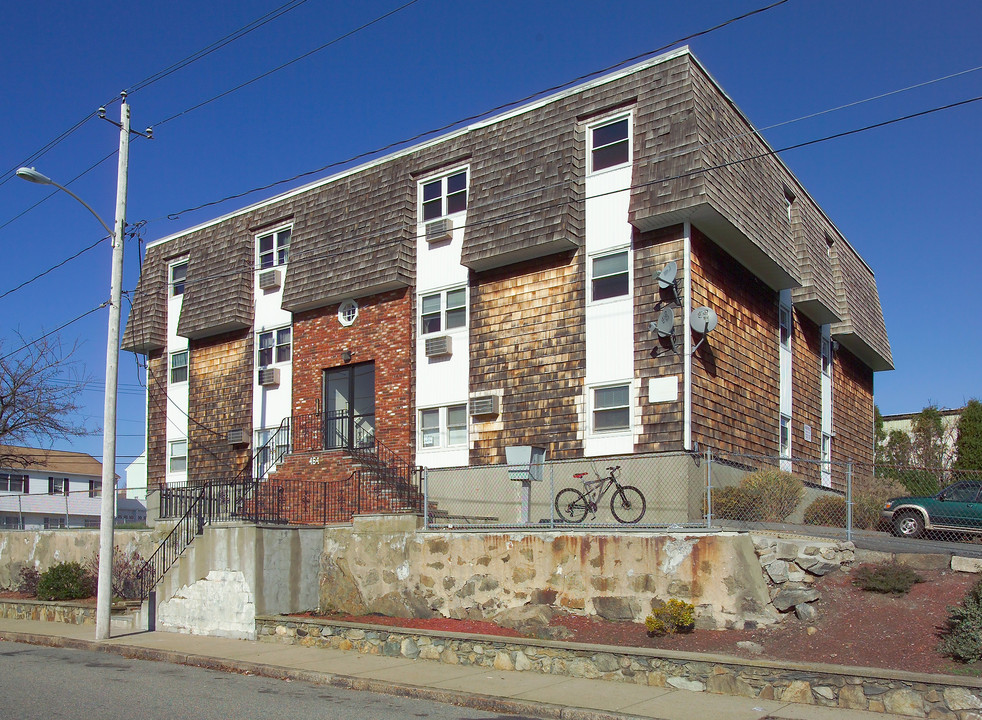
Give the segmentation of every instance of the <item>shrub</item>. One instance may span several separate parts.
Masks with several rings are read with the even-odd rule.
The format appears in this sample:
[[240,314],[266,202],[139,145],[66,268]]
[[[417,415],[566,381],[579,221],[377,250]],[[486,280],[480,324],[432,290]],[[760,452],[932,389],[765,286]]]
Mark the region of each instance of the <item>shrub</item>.
[[895,563],[883,563],[874,565],[865,565],[857,569],[853,583],[866,591],[898,595],[906,594],[916,584],[924,581],[922,577],[913,570],[905,566]]
[[721,518],[745,521],[761,521],[763,518],[758,494],[741,486],[729,486],[713,489],[712,495],[713,505],[713,516]]
[[29,566],[21,569],[19,575],[20,579],[17,588],[19,592],[32,596],[37,596],[38,585],[40,577],[40,573],[34,566]]
[[42,600],[67,600],[87,598],[93,595],[93,579],[82,565],[76,562],[57,563],[40,575],[37,587],[37,597]]
[[676,599],[671,599],[667,602],[657,601],[651,612],[645,620],[645,624],[649,634],[654,635],[660,635],[691,632],[694,628],[694,617],[695,609],[692,604]]
[[[145,563],[145,559],[135,550],[127,552],[116,546],[113,553],[112,576],[112,592],[115,597],[126,599],[140,599],[139,571]],[[97,553],[86,565],[86,570],[93,579],[93,583],[97,584],[99,572],[99,554]]]
[[749,474],[741,480],[741,486],[757,494],[763,521],[768,522],[784,522],[795,509],[803,497],[804,491],[803,481],[789,473],[772,468],[764,468]]
[[820,525],[836,527],[845,527],[847,518],[847,508],[845,498],[837,495],[822,495],[815,500],[804,510],[804,523],[810,525]]
[[939,648],[941,653],[961,662],[972,663],[982,660],[982,581],[978,581],[970,590],[960,606],[948,606],[949,614],[944,627],[940,633],[942,638]]

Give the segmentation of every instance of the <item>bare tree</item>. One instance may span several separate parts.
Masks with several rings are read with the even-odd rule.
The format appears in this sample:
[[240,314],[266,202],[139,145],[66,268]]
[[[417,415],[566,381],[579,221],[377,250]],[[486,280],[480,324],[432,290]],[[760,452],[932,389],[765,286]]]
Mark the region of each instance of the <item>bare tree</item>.
[[80,363],[75,358],[78,348],[76,344],[66,348],[55,336],[30,343],[17,342],[18,349],[7,351],[9,345],[0,340],[0,467],[24,467],[32,462],[32,458],[22,452],[11,451],[6,446],[28,446],[49,448],[56,441],[89,434],[94,431],[77,422],[77,412],[81,407],[79,396],[87,381],[80,371]]

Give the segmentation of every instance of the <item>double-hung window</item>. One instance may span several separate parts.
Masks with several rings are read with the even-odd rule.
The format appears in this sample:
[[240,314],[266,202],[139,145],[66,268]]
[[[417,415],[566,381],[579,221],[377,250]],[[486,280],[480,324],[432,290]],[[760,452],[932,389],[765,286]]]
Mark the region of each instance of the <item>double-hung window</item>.
[[821,342],[822,366],[822,373],[827,376],[831,377],[832,367],[832,362],[831,343],[830,339],[823,337]]
[[187,471],[187,457],[188,445],[187,440],[178,440],[170,443],[169,448],[169,471],[173,473],[183,473]]
[[590,158],[591,172],[596,172],[628,163],[631,156],[631,129],[629,116],[623,116],[589,127]]
[[170,381],[172,384],[188,382],[188,377],[189,352],[187,350],[170,354]]
[[424,222],[465,211],[467,207],[468,181],[466,168],[443,177],[422,183],[421,188],[421,216]]
[[88,480],[88,497],[93,498],[97,497],[101,497],[102,493],[102,480]]
[[25,493],[29,492],[28,487],[28,476],[4,473],[0,473],[0,491],[19,493]]
[[260,269],[266,269],[286,264],[288,260],[291,231],[290,227],[278,231],[259,236],[257,240],[258,264]]
[[69,495],[69,478],[49,477],[48,480],[48,495]]
[[169,277],[170,293],[172,297],[183,295],[185,291],[188,265],[188,261],[183,261],[171,265],[169,269],[170,279]]
[[791,329],[791,311],[789,307],[782,304],[779,309],[780,339],[781,346],[786,349],[790,349]]
[[288,327],[271,331],[259,333],[258,340],[258,353],[257,364],[262,367],[278,363],[283,363],[291,361],[291,349],[292,329]]
[[419,447],[423,449],[432,449],[444,447],[454,447],[467,446],[467,404],[460,404],[443,407],[421,410],[419,414]]
[[592,258],[591,275],[591,290],[592,300],[596,301],[629,295],[630,289],[629,254],[627,250]]
[[458,288],[425,295],[420,298],[420,334],[423,335],[467,327],[467,305],[466,288]]
[[782,414],[780,418],[780,456],[783,458],[791,458],[791,417]]
[[592,413],[593,419],[593,430],[598,433],[619,432],[629,430],[631,426],[631,406],[630,401],[631,391],[630,384],[622,384],[613,386],[594,388]]

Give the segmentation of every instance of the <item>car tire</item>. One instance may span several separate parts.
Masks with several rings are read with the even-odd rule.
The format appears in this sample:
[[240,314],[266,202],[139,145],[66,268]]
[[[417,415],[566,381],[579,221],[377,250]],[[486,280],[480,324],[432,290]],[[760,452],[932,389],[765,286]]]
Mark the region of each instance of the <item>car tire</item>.
[[894,518],[892,523],[894,534],[899,537],[907,537],[916,538],[921,536],[924,531],[924,523],[923,519],[919,513],[908,511],[899,514]]

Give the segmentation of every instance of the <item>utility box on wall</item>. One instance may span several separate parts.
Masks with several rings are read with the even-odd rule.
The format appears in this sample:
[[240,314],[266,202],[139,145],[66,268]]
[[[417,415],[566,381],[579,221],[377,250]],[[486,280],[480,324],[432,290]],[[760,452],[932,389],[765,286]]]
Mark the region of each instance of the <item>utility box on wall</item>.
[[505,448],[509,479],[515,481],[543,481],[543,470],[546,448],[531,446],[511,446]]

